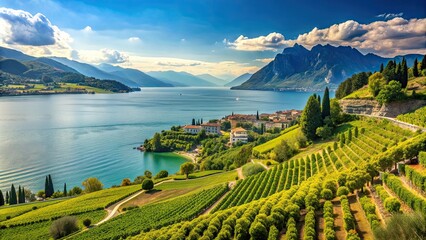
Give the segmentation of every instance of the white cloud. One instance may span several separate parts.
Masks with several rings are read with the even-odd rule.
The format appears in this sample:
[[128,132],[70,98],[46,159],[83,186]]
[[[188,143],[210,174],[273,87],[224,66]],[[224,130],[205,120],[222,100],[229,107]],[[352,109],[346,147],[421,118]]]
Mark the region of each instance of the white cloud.
[[138,37],[132,37],[128,38],[128,41],[132,43],[137,43],[141,41],[142,40]]
[[86,33],[90,33],[94,31],[93,30],[91,26],[87,26],[81,30]]
[[420,19],[412,19],[408,20],[398,17],[383,21],[378,21],[367,24],[361,24],[355,21],[351,20],[322,29],[315,28],[308,32],[300,35],[295,39],[289,40],[285,40],[283,35],[275,32],[270,34],[266,37],[262,36],[252,39],[242,36],[231,42],[226,39],[223,40],[228,46],[236,50],[249,51],[255,51],[274,50],[297,43],[309,48],[319,44],[325,44],[349,46],[356,48],[364,53],[372,52],[384,56],[393,56],[401,54],[422,53],[426,53],[426,18]]
[[186,63],[178,62],[164,61],[161,61],[157,62],[157,65],[164,66],[176,67],[180,67],[197,66],[202,65],[202,63],[200,62],[192,62]]
[[404,13],[402,12],[398,13],[383,13],[376,16],[377,17],[379,18],[390,19],[397,17],[402,17]]
[[14,48],[30,54],[39,55],[49,55],[56,54],[64,56],[68,56],[71,50],[69,44],[73,41],[69,34],[61,30],[55,25],[52,24],[47,17],[40,13],[34,15],[22,10],[16,10],[2,7],[0,10],[0,44],[4,46]]
[[105,63],[115,64],[116,63],[122,63],[127,62],[129,58],[127,55],[115,50],[107,49],[101,49],[101,53],[102,55],[99,61]]
[[275,51],[281,48],[288,45],[287,44],[283,35],[279,33],[274,32],[265,36],[261,36],[254,38],[249,38],[245,36],[240,35],[235,41],[231,42],[225,38],[223,41],[226,45],[234,49],[244,51],[261,51],[270,50]]
[[255,61],[264,63],[268,63],[272,61],[273,60],[275,59],[273,58],[264,58],[262,59],[255,59]]

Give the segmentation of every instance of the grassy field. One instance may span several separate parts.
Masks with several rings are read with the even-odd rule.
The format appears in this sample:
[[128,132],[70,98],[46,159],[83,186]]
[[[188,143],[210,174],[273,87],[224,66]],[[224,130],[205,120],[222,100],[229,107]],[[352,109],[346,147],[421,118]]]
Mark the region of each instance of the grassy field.
[[181,180],[180,180],[169,182],[164,183],[156,187],[155,188],[155,189],[162,190],[179,189],[192,188],[194,189],[199,188],[206,188],[222,183],[231,182],[229,181],[234,181],[237,176],[237,175],[236,171],[228,171],[230,172],[226,172],[205,177],[197,179]]
[[[69,90],[72,90],[85,89],[86,91],[98,93],[113,93],[110,91],[105,90],[98,88],[94,88],[94,87],[78,85],[73,83],[60,83],[60,87],[56,88],[54,88],[51,90],[45,90],[48,91],[65,92]],[[46,87],[45,85],[41,84],[28,84],[30,85],[34,85],[34,88],[25,89],[25,91],[31,91],[29,92],[36,91],[43,91]],[[26,85],[8,85],[8,87],[4,86],[0,88],[16,88],[24,90],[25,86]]]
[[[222,170],[205,170],[207,171],[202,171],[190,174],[189,174],[188,178],[191,179],[193,179],[207,176],[215,174],[221,173],[225,172]],[[184,180],[186,179],[186,175],[175,175],[170,177],[172,178],[170,179],[180,180]]]
[[55,204],[31,211],[1,223],[4,225],[12,225],[46,220],[57,217],[69,215],[73,215],[81,213],[104,209],[108,205],[129,195],[141,189],[140,185],[135,185],[127,187],[112,188],[87,194],[67,200],[61,202],[57,204]]
[[2,223],[1,222],[6,220],[8,216],[11,218],[18,216],[33,210],[33,208],[39,209],[53,204],[57,204],[63,200],[49,200],[51,201],[42,202],[38,202],[23,204],[8,206],[4,206],[0,208],[0,224]]
[[266,153],[270,151],[284,140],[290,142],[295,142],[296,140],[297,135],[299,134],[300,128],[298,127],[293,127],[291,130],[281,135],[280,136],[265,143],[257,146],[253,148],[253,151],[262,154]]

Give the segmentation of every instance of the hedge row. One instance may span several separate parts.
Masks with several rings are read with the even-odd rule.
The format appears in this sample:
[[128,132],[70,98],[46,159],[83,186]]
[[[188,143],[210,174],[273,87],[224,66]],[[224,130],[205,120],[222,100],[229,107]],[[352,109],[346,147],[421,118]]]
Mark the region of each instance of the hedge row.
[[384,187],[379,185],[375,187],[376,191],[378,194],[385,208],[388,212],[395,213],[399,212],[401,204],[400,203],[396,198],[390,196],[386,190],[385,191]]
[[409,165],[405,165],[405,174],[408,179],[417,187],[423,191],[426,191],[426,174],[420,172],[413,168]]
[[374,229],[380,226],[380,221],[376,213],[376,207],[374,203],[372,203],[370,199],[366,196],[362,197],[359,200],[363,209],[372,229]]
[[298,240],[296,224],[296,221],[292,217],[288,220],[287,224],[286,239],[287,240]]
[[409,205],[413,210],[421,212],[426,215],[426,202],[425,198],[418,196],[405,187],[399,178],[393,175],[391,175],[386,173],[382,176],[384,176],[384,181],[387,186],[403,201]]
[[325,237],[326,240],[335,240],[334,220],[333,207],[333,205],[331,201],[326,201],[324,204],[323,211],[324,215],[323,213],[325,223],[325,227],[324,231]]
[[313,240],[316,238],[315,223],[315,209],[312,207],[308,207],[308,211],[305,217],[305,225],[303,233],[304,235],[304,239],[307,240]]
[[346,232],[348,232],[353,229],[355,229],[355,220],[350,210],[349,202],[346,195],[340,197],[342,209],[343,211],[344,229],[345,227]]

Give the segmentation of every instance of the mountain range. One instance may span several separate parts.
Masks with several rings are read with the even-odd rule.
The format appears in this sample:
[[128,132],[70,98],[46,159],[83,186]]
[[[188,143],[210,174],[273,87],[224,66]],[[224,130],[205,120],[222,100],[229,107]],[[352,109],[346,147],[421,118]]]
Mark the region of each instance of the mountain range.
[[228,83],[227,83],[223,86],[229,87],[233,87],[238,86],[242,84],[248,80],[250,79],[250,77],[254,74],[246,73],[244,74],[243,74],[234,79]]
[[385,64],[390,60],[395,60],[400,61],[404,56],[410,66],[414,61],[414,57],[419,59],[423,56],[413,54],[391,58],[384,58],[371,53],[364,55],[354,48],[343,46],[336,47],[329,45],[317,45],[309,50],[300,45],[296,44],[293,47],[285,48],[282,53],[276,55],[273,61],[255,73],[246,81],[240,85],[232,88],[233,89],[270,90],[284,89],[291,90],[299,89],[312,90],[322,89],[326,86],[332,88],[336,88],[341,82],[355,73],[373,71],[378,71],[381,64]]
[[186,87],[191,86],[204,87],[208,87],[219,86],[211,82],[186,72],[164,71],[150,71],[152,72],[147,72],[147,74],[160,80],[164,82],[172,85],[178,87]]

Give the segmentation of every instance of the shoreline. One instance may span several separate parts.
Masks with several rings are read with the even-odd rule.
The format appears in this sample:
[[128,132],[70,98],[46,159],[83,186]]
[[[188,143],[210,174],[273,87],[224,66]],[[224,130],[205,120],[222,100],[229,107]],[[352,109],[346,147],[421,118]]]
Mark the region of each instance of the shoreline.
[[191,153],[183,151],[175,151],[171,152],[174,153],[191,161],[195,164],[197,163],[196,160],[196,156],[195,156],[196,154],[195,153]]

